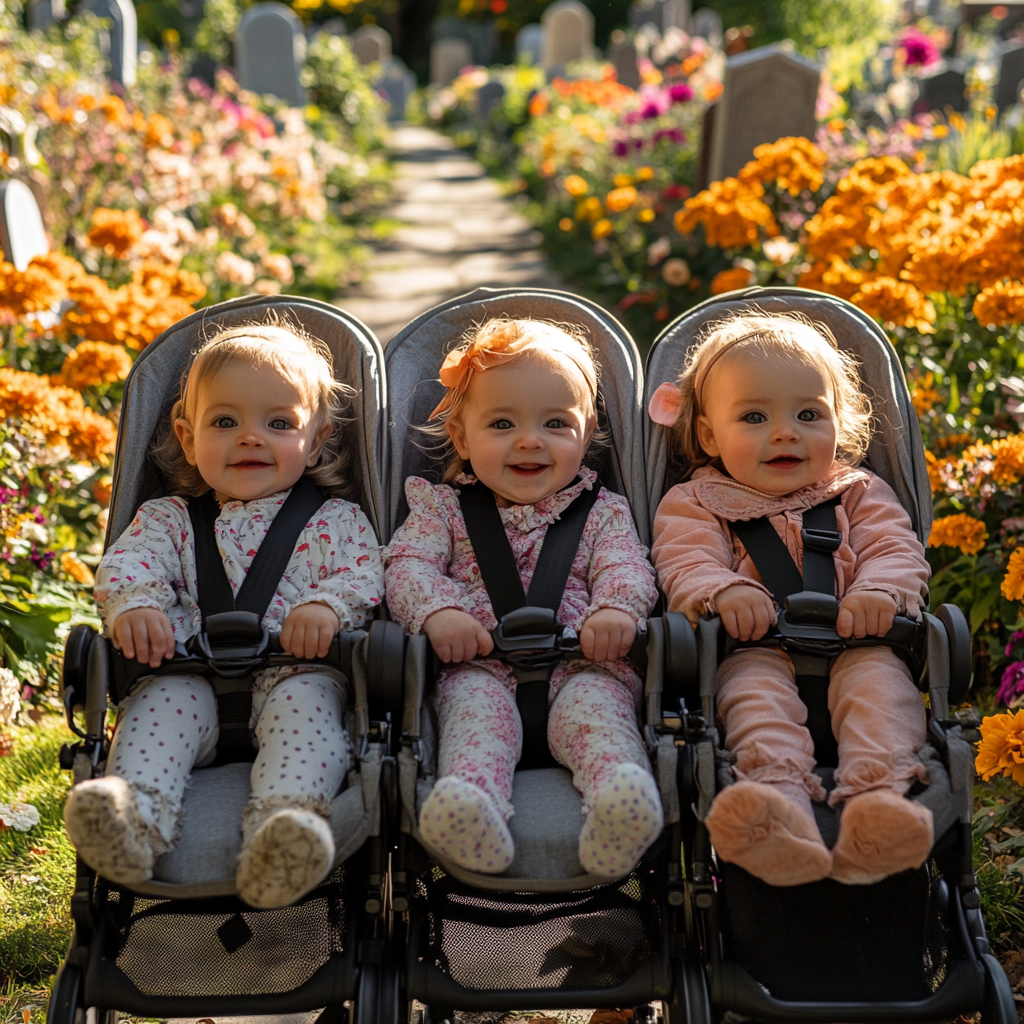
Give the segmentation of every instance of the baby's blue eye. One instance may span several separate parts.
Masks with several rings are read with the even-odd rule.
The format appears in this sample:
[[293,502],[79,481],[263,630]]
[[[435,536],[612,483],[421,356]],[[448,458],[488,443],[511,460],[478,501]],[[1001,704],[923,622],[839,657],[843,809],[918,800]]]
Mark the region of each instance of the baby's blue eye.
[[276,430],[286,430],[291,426],[287,420],[280,418],[276,418],[269,423],[270,428]]
[[744,415],[743,421],[752,424],[759,424],[767,421],[767,417],[761,412],[751,412]]
[[548,429],[562,429],[570,425],[564,420],[560,418],[553,418],[545,423],[545,427]]
[[220,416],[213,422],[215,427],[227,429],[236,426],[237,424],[233,417],[227,416]]
[[798,413],[797,419],[804,422],[811,422],[819,418],[817,411],[812,409],[805,409]]
[[491,425],[494,429],[503,430],[508,430],[513,428],[513,424],[511,420],[504,418],[494,421]]

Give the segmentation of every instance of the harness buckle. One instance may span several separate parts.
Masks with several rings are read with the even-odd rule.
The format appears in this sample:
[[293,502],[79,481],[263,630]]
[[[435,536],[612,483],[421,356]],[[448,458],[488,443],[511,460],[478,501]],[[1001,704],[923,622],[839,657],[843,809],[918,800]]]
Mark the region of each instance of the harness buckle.
[[803,527],[800,531],[804,548],[823,554],[832,554],[842,545],[842,535],[836,530],[819,529]]

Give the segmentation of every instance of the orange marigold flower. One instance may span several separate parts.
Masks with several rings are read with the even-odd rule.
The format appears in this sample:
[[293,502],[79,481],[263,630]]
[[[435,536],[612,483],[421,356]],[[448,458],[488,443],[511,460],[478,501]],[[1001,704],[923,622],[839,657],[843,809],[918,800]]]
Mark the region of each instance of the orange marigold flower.
[[973,311],[979,323],[985,326],[1000,326],[1008,324],[1024,322],[1024,281],[998,281],[982,290],[974,300]]
[[112,94],[107,94],[100,103],[100,109],[108,122],[112,122],[118,127],[126,128],[131,125],[132,120],[123,101],[118,97]]
[[81,584],[91,586],[95,583],[93,572],[74,552],[66,551],[60,557],[60,566],[62,571],[72,579]]
[[602,218],[594,224],[591,232],[594,239],[597,240],[601,239],[612,233],[613,229],[613,224],[608,218]]
[[1020,785],[1024,785],[1024,708],[1014,713],[1010,712],[984,717],[980,727],[982,738],[978,748],[975,764],[976,770],[986,782],[998,774],[1013,780]]
[[794,137],[784,137],[773,143],[758,145],[753,152],[754,159],[741,168],[738,177],[743,181],[776,182],[780,188],[795,196],[806,190],[814,192],[821,188],[824,181],[823,171],[827,158],[823,151],[806,138]]
[[711,281],[711,293],[715,295],[745,288],[753,283],[753,274],[747,269],[743,267],[736,267],[719,272]]
[[104,383],[112,383],[125,378],[132,366],[131,358],[122,346],[102,342],[86,340],[82,342],[66,356],[60,372],[63,383],[72,388],[79,390]]
[[93,212],[92,225],[87,234],[88,244],[102,249],[109,255],[119,258],[125,257],[138,242],[145,229],[145,224],[137,210],[122,210],[100,207]]
[[52,276],[66,283],[85,275],[86,271],[79,262],[74,258],[55,251],[33,258],[33,263],[49,272]]
[[912,285],[906,282],[883,276],[864,283],[859,291],[851,297],[851,301],[871,316],[889,325],[912,327],[922,333],[933,333],[936,314],[934,305]]
[[928,547],[950,546],[959,548],[963,554],[978,554],[984,547],[989,534],[983,521],[969,515],[961,513],[934,520],[928,540]]
[[1001,584],[1001,592],[1006,599],[1012,601],[1024,600],[1024,548],[1017,548],[1011,554],[1008,564],[1007,571]]
[[993,440],[989,446],[993,463],[992,476],[995,482],[1002,485],[1014,484],[1024,476],[1024,434],[1016,434]]
[[629,209],[637,200],[637,190],[632,186],[626,186],[617,188],[609,192],[606,197],[605,202],[608,210],[614,213],[620,213]]
[[547,113],[549,106],[549,101],[546,95],[542,93],[538,93],[529,101],[529,113],[531,117],[539,117]]
[[154,113],[150,117],[147,123],[144,141],[145,148],[153,148],[158,146],[169,147],[174,142],[174,126],[172,121],[162,114]]
[[569,195],[575,198],[581,197],[587,194],[589,187],[585,179],[581,176],[576,174],[572,174],[565,179],[564,186]]
[[798,281],[799,287],[817,290],[849,299],[861,289],[867,277],[864,272],[851,266],[839,257],[833,257],[826,261],[819,261],[802,273]]
[[922,380],[915,382],[912,392],[912,403],[918,415],[922,416],[929,412],[936,403],[940,401],[942,395],[933,387],[934,375],[930,373]]
[[930,451],[925,450],[925,455],[927,471],[932,494],[945,492],[947,485],[947,474],[949,470],[956,461],[955,457],[949,456],[940,460]]
[[52,309],[66,296],[65,282],[52,273],[42,257],[37,257],[30,262],[24,271],[18,271],[13,264],[0,261],[0,307],[6,307],[16,316]]
[[765,190],[759,181],[742,182],[734,177],[711,183],[709,188],[688,199],[674,217],[675,228],[682,234],[690,234],[699,223],[703,225],[707,243],[721,248],[729,248],[752,245],[758,241],[762,230],[768,238],[781,233],[770,208],[761,200]]
[[97,480],[94,486],[93,493],[95,499],[99,504],[104,506],[108,505],[112,495],[112,477],[105,474]]

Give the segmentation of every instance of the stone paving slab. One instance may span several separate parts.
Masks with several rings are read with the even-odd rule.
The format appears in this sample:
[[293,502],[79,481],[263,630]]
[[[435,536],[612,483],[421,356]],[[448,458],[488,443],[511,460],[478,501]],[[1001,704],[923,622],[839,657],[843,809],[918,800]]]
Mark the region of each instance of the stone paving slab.
[[455,147],[450,140],[427,128],[400,125],[393,131],[390,143],[397,170],[394,201],[384,215],[401,223],[389,239],[378,243],[361,288],[337,304],[367,324],[385,344],[407,323],[436,304],[479,287],[536,286],[557,287],[540,247],[540,235],[516,210],[479,163]]

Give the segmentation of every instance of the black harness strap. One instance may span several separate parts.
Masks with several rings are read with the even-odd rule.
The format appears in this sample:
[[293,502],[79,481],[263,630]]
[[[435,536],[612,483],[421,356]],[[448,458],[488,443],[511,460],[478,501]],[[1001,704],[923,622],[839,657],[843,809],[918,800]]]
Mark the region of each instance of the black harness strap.
[[[731,524],[733,530],[743,543],[764,583],[780,606],[788,596],[806,590],[835,596],[835,574],[834,553],[841,544],[841,536],[837,529],[836,508],[842,498],[836,497],[804,511],[802,532],[803,550],[803,576],[799,571],[784,542],[767,517]],[[832,729],[828,703],[828,688],[831,659],[791,653],[795,668],[798,693],[807,710],[807,727],[814,742],[816,762],[823,766],[835,766],[838,761],[838,746]]]
[[[584,490],[563,512],[560,518],[547,529],[528,592],[524,592],[515,559],[492,491],[480,483],[460,489],[460,502],[467,531],[495,616],[499,621],[509,612],[524,606],[549,608],[557,613],[590,512],[599,496],[600,485],[598,481],[590,490]],[[548,679],[529,681],[519,679],[517,674],[516,700],[523,728],[522,754],[518,766],[522,770],[556,766],[547,744]]]
[[[275,517],[256,554],[237,595],[233,595],[216,541],[215,528],[219,507],[212,491],[188,501],[196,562],[198,602],[204,622],[209,616],[237,610],[255,613],[261,619],[266,614],[302,531],[326,500],[324,493],[303,477],[294,487]],[[217,698],[220,733],[215,764],[252,760],[255,754],[249,729],[251,713],[251,692],[234,688],[227,692],[218,692],[217,679],[211,679]]]

